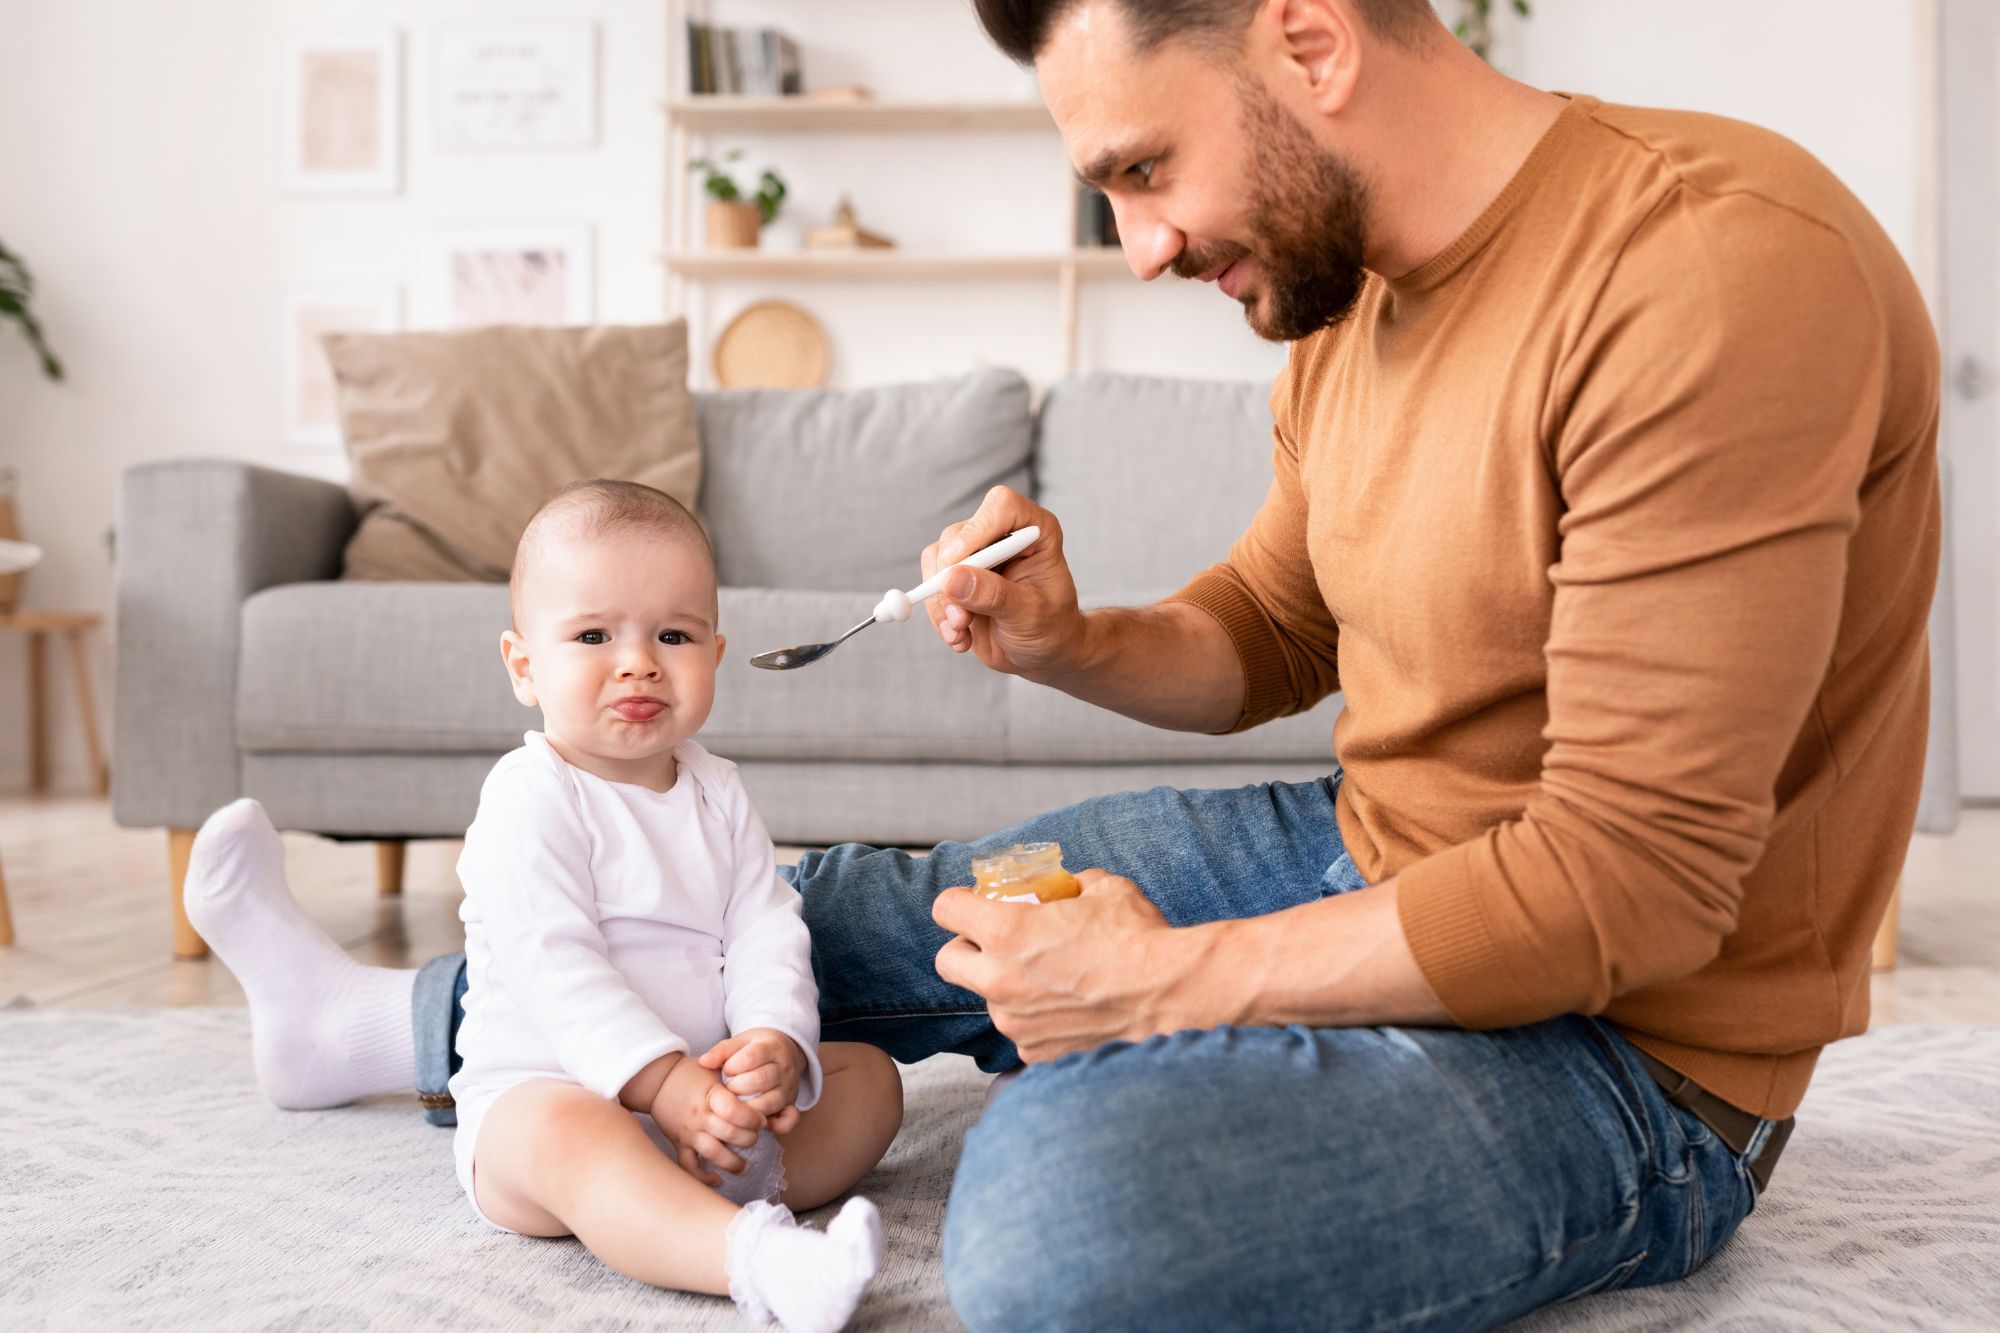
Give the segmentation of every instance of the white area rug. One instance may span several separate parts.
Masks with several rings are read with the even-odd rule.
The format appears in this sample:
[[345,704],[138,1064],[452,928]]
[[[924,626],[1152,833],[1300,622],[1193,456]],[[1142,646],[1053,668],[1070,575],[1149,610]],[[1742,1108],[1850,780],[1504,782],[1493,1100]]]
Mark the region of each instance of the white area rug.
[[[222,1010],[31,1011],[0,1013],[0,1327],[15,1333],[44,1329],[745,1329],[726,1300],[662,1293],[611,1274],[572,1241],[530,1241],[489,1232],[473,1221],[452,1176],[449,1132],[425,1127],[406,1098],[381,1099],[326,1113],[282,1113],[264,1103],[250,1074],[246,1015]],[[1843,1044],[1827,1054],[1771,1195],[1718,1258],[1688,1283],[1591,1298],[1516,1325],[1523,1330],[1989,1330],[2000,1326],[2000,1028],[1903,1028]],[[953,1329],[937,1269],[937,1233],[962,1134],[979,1112],[985,1080],[967,1061],[946,1056],[907,1071],[908,1125],[866,1188],[889,1222],[888,1262],[854,1326],[858,1329]]]

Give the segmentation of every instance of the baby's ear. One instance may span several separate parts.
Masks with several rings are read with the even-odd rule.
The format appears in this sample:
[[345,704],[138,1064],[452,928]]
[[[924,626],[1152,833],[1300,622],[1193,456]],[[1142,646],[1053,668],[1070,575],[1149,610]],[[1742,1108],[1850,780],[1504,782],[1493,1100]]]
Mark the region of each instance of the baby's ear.
[[532,671],[526,643],[518,633],[511,629],[501,635],[501,650],[514,695],[521,704],[527,707],[537,707],[537,702],[532,677]]
[[719,633],[716,636],[716,662],[719,667],[723,657],[726,644],[726,637]]

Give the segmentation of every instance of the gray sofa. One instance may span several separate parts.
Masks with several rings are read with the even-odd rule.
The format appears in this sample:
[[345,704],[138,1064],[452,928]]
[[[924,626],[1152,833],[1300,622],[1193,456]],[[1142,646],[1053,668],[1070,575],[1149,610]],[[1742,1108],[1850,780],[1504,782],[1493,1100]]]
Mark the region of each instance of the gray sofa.
[[[1068,554],[1085,604],[1138,604],[1168,593],[1225,552],[1262,499],[1269,479],[1268,387],[1093,374],[1055,384],[1035,412],[1027,383],[1011,372],[986,371],[948,382],[844,392],[698,394],[705,471],[700,507],[715,536],[727,653],[704,745],[736,762],[776,841],[796,845],[851,840],[910,845],[977,836],[1092,795],[1156,785],[1228,786],[1325,774],[1336,702],[1239,736],[1204,736],[1152,729],[952,655],[923,624],[876,626],[815,666],[787,674],[753,670],[747,659],[762,649],[829,637],[859,620],[885,588],[913,585],[919,550],[999,482],[1033,493],[1063,521]],[[114,814],[119,824],[172,829],[177,867],[192,828],[239,794],[259,798],[281,828],[388,841],[462,834],[489,766],[540,720],[511,697],[496,644],[509,619],[504,586],[339,582],[342,546],[357,518],[343,487],[238,462],[193,460],[147,464],[125,473],[120,504]]]

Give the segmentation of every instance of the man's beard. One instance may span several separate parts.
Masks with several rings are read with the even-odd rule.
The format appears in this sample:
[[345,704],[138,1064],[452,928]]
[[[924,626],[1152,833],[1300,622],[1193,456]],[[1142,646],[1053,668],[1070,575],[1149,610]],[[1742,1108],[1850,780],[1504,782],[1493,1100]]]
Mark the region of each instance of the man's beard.
[[1171,266],[1183,278],[1196,278],[1236,259],[1249,257],[1256,266],[1261,293],[1244,300],[1246,320],[1256,335],[1271,341],[1294,341],[1341,322],[1352,312],[1365,282],[1365,187],[1351,166],[1324,151],[1298,122],[1261,88],[1246,85],[1241,92],[1241,131],[1252,150],[1254,175],[1250,199],[1254,246],[1223,242],[1202,250],[1185,250]]

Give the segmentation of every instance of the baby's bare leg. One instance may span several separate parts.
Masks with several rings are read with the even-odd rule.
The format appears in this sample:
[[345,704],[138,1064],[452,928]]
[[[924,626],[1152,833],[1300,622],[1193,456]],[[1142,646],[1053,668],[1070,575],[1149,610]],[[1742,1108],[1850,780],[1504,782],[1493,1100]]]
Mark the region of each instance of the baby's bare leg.
[[795,1129],[780,1137],[788,1186],[781,1199],[789,1207],[800,1212],[823,1205],[853,1187],[880,1161],[899,1129],[902,1118],[902,1086],[894,1062],[876,1047],[851,1043],[825,1043],[820,1048],[823,1083],[821,1100],[801,1117]]
[[729,1292],[725,1257],[728,1228],[738,1208],[690,1176],[656,1146],[626,1108],[571,1084],[547,1080],[524,1083],[504,1093],[487,1112],[475,1146],[475,1189],[480,1207],[494,1222],[523,1234],[542,1236],[573,1234],[606,1264],[622,1274],[656,1286],[715,1294]]

